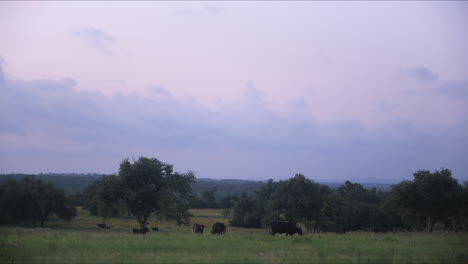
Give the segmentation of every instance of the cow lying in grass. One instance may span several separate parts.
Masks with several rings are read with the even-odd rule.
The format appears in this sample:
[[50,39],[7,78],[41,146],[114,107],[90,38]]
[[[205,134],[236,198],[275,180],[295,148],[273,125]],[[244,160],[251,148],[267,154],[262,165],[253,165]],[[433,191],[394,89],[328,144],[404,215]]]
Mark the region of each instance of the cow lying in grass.
[[106,224],[97,224],[97,226],[101,228],[105,228],[109,229],[111,227],[106,225]]

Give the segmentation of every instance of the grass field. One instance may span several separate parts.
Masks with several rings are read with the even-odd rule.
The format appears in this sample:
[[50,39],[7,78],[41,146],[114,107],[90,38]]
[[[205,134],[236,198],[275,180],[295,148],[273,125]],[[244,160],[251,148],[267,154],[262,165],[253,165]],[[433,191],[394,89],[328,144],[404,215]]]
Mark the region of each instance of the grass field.
[[[112,229],[101,229],[96,226],[102,219],[90,216],[81,210],[78,217],[73,222],[51,222],[48,228],[0,228],[0,263],[22,263],[26,262],[43,263],[140,263],[144,262],[201,263],[209,262],[250,263],[318,262],[323,263],[468,263],[468,235],[449,233],[390,233],[378,234],[362,232],[352,232],[341,236],[332,233],[318,234],[306,234],[301,237],[270,236],[265,229],[245,229],[228,227],[227,233],[221,236],[211,235],[207,229],[204,235],[191,234],[191,227],[180,227],[168,222],[150,222],[149,227],[158,226],[161,232],[151,232],[145,235],[132,235],[130,229],[137,226],[136,220],[129,218],[110,219],[108,223]],[[202,223],[210,227],[215,222],[229,222],[220,216],[220,210],[193,210],[194,217],[191,222]]]

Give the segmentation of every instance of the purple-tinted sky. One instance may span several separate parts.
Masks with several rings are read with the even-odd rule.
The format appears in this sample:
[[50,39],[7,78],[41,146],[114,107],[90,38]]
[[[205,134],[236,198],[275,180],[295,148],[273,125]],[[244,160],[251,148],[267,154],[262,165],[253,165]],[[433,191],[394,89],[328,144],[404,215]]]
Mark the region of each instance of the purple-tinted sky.
[[468,2],[315,2],[83,2],[0,2],[0,173],[87,172],[114,173],[123,158],[154,157],[174,165],[177,171],[195,170],[196,177],[254,179],[286,179],[299,172],[317,181],[395,182],[410,178],[415,170],[449,168],[460,181],[468,181]]

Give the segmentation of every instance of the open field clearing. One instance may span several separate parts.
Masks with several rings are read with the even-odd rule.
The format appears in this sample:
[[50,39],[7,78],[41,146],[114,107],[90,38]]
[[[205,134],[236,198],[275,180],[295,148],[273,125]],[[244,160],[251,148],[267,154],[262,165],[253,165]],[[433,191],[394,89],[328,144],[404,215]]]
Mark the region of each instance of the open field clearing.
[[103,219],[89,216],[82,211],[76,219],[71,222],[51,222],[48,228],[0,228],[0,263],[22,263],[26,262],[43,263],[136,263],[146,262],[197,263],[212,262],[235,263],[257,263],[261,262],[274,263],[292,262],[349,263],[468,263],[467,247],[468,243],[468,235],[449,233],[388,233],[378,234],[362,232],[352,232],[341,236],[333,233],[317,234],[306,234],[302,236],[287,237],[278,235],[274,237],[270,236],[266,229],[246,229],[229,227],[225,235],[217,236],[209,233],[212,223],[218,221],[227,223],[227,219],[220,218],[220,210],[193,210],[194,217],[191,221],[202,223],[208,226],[203,235],[192,234],[189,227],[180,227],[168,222],[150,222],[149,227],[156,226],[160,227],[160,232],[151,232],[144,235],[135,235],[130,232],[131,227],[137,227],[136,221],[131,218],[114,218],[107,220],[112,229],[100,229],[95,224]]

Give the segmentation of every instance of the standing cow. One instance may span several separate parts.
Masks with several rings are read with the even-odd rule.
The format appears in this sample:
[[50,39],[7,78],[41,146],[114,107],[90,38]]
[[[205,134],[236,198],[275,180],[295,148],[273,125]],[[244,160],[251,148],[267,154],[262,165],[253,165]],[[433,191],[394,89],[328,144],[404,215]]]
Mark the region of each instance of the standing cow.
[[226,228],[225,224],[220,222],[217,222],[213,225],[211,233],[214,234],[224,234],[226,232]]
[[203,231],[206,226],[202,224],[194,224],[192,228],[192,232],[194,233],[198,233],[203,234]]
[[297,227],[295,224],[288,222],[271,222],[270,225],[270,234],[274,236],[277,232],[278,233],[282,234],[285,233],[287,237],[289,235],[293,236],[296,233],[302,236],[303,235],[302,230],[302,229]]

